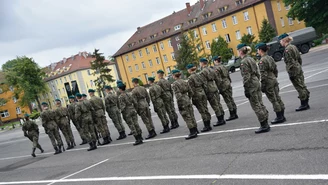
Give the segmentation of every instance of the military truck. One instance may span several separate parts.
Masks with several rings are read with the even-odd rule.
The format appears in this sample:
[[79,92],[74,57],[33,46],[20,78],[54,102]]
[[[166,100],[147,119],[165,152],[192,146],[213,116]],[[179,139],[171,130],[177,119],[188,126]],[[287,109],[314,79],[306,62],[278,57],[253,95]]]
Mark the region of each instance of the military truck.
[[[317,37],[316,30],[312,27],[308,27],[303,29],[297,30],[293,32],[288,33],[293,39],[292,44],[295,45],[302,54],[308,53],[313,43],[313,42]],[[279,61],[283,58],[284,47],[281,46],[279,42],[278,37],[274,37],[272,42],[267,43],[268,47],[270,48],[267,54],[273,57],[275,61]]]
[[238,57],[233,57],[233,58],[228,61],[228,62],[225,66],[228,70],[228,71],[232,73],[236,71],[236,69],[240,67],[241,61],[242,60]]

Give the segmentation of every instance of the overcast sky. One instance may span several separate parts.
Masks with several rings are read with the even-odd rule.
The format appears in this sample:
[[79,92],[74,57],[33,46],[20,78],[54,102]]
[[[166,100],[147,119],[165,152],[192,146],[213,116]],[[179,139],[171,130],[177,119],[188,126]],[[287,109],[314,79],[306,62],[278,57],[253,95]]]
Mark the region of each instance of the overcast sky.
[[8,0],[0,0],[0,66],[7,61],[16,57],[25,55],[29,57],[33,57],[38,64],[43,67],[48,65],[52,62],[57,62],[63,58],[76,54],[80,51],[85,51],[92,52],[95,48],[99,48],[106,56],[114,54],[129,38],[136,30],[138,26],[142,26],[159,19],[181,9],[185,8],[185,3],[189,1],[192,5],[198,0],[94,0]]

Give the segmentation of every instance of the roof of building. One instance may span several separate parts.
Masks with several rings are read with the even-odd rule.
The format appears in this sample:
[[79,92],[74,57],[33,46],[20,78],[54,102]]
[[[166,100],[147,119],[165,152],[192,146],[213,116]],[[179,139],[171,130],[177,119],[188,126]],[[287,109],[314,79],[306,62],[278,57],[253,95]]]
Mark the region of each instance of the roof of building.
[[[228,15],[240,10],[248,7],[265,0],[201,0],[192,6],[186,2],[186,8],[161,19],[149,24],[142,27],[138,27],[137,30],[130,38],[113,56],[115,57],[129,52],[143,47],[156,42],[167,38],[177,34],[181,33],[182,30],[188,30],[193,28],[199,26]],[[175,30],[175,26],[179,26],[177,25],[181,25],[180,29]],[[188,4],[190,7],[188,9]]]
[[[55,79],[59,77],[64,76],[73,72],[80,70],[86,69],[90,69],[91,67],[90,61],[91,62],[95,60],[91,53],[83,52],[79,52],[79,53],[68,58],[64,58],[58,62],[50,64],[50,65],[43,69],[45,72],[47,76],[44,81],[47,81]],[[106,62],[110,62],[110,65],[113,65],[114,63],[107,60],[104,61]]]

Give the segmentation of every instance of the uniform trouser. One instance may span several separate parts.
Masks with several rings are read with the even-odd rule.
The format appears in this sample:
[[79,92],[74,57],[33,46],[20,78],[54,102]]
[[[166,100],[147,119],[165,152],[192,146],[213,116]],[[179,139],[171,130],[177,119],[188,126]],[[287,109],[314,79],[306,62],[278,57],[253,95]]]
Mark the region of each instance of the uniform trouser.
[[220,102],[220,96],[218,91],[211,93],[207,93],[207,99],[209,102],[217,117],[225,114],[224,113],[222,106]]
[[207,98],[205,94],[204,96],[200,96],[195,99],[193,99],[194,104],[198,110],[198,111],[201,115],[203,121],[210,121],[211,119],[211,115],[208,110],[207,103]]
[[266,108],[263,103],[262,98],[262,94],[260,88],[260,84],[256,82],[255,87],[253,87],[245,89],[245,90],[249,92],[250,96],[249,101],[251,105],[251,106],[258,118],[259,122],[262,122],[268,119],[268,112]]
[[164,106],[165,105],[156,107],[156,112],[158,116],[161,121],[163,127],[167,126],[169,124],[169,120],[166,114],[166,111]]
[[189,129],[194,128],[196,127],[197,129],[197,124],[194,116],[194,112],[192,111],[194,111],[191,104],[189,103],[181,105],[178,104],[179,110],[180,113],[186,123],[186,124],[188,128]]
[[41,147],[39,143],[38,142],[39,138],[39,134],[29,134],[28,137],[31,142],[32,140],[33,146],[32,148],[34,149],[37,148],[41,149]]
[[113,122],[114,125],[118,132],[122,132],[125,131],[125,128],[122,122],[121,114],[120,113],[117,107],[115,108],[116,107],[111,107],[109,111],[107,112],[109,116]]
[[307,88],[304,81],[304,76],[302,71],[300,74],[292,78],[291,81],[294,87],[297,91],[299,95],[298,98],[301,100],[305,100],[309,98],[310,93]]
[[95,142],[97,139],[95,132],[95,126],[93,122],[92,121],[91,117],[82,117],[81,122],[82,129],[84,134],[82,135],[85,135],[85,139],[90,143],[91,142]]
[[230,111],[238,109],[237,108],[237,107],[235,103],[233,98],[233,94],[231,84],[230,86],[225,89],[226,90],[220,91],[220,93],[222,96],[227,106]]
[[74,143],[73,135],[71,129],[69,125],[69,123],[65,122],[67,123],[59,123],[59,125],[58,125],[64,136],[67,143],[68,144],[72,143],[73,141]]
[[85,140],[85,135],[84,137],[83,133],[80,123],[76,122],[78,121],[73,121],[73,123],[77,130],[82,140]]
[[171,99],[166,99],[164,100],[165,104],[164,102],[165,109],[168,115],[171,122],[172,123],[176,122],[174,121],[178,119],[178,117],[175,111],[174,103],[173,98],[169,98]]
[[141,135],[142,133],[142,131],[138,123],[138,118],[137,114],[135,110],[127,110],[123,112],[122,111],[123,118],[129,127],[131,131],[134,136]]
[[109,129],[107,123],[106,117],[104,116],[100,116],[95,118],[94,119],[97,132],[99,132],[101,134],[102,138],[104,138],[108,136],[110,136]]
[[274,111],[276,112],[280,112],[285,109],[284,104],[281,99],[280,95],[279,94],[279,86],[277,80],[273,80],[272,82],[268,83],[265,84],[266,90],[265,88],[265,93],[270,102],[272,103]]
[[48,136],[50,139],[53,146],[53,147],[62,146],[63,144],[58,128],[56,128],[46,131],[48,132]]
[[138,111],[138,113],[145,125],[149,133],[151,130],[155,130],[151,116],[151,111],[150,113],[149,107],[145,107],[147,108],[140,108]]
[[69,129],[71,137],[72,137],[73,142],[75,142],[74,136],[72,130],[70,121],[69,120],[68,125]]

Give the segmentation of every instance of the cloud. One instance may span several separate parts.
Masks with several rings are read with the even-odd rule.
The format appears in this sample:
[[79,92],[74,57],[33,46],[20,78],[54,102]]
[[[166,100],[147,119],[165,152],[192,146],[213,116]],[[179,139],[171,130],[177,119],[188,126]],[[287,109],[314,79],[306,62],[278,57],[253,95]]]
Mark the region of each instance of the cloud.
[[184,8],[186,2],[182,0],[118,0],[99,0],[95,1],[85,0],[72,0],[68,1],[62,0],[32,0],[26,1],[12,0],[10,1],[1,1],[0,18],[0,64],[4,63],[8,60],[23,55],[32,57],[42,66],[49,65],[50,62],[56,62],[65,57],[84,51],[92,52],[93,48],[99,48],[106,56],[115,53],[129,38],[136,30],[137,26],[142,26]]

